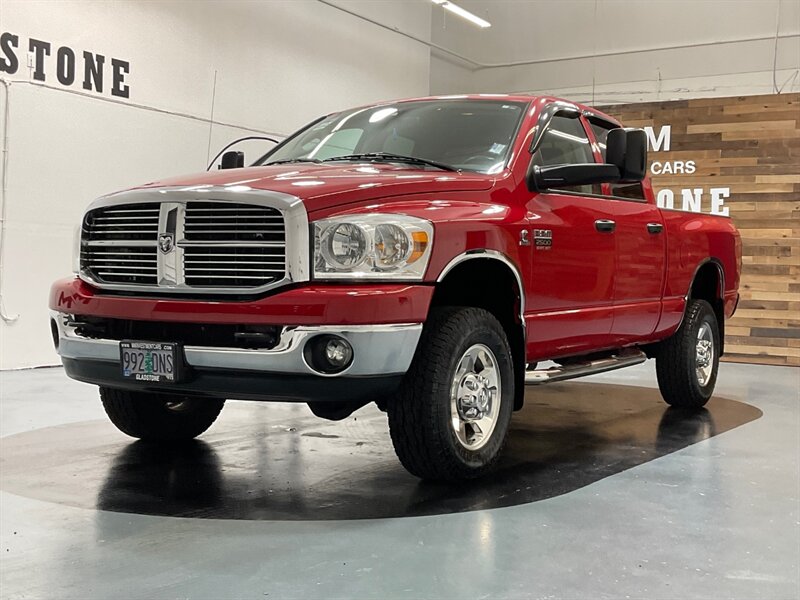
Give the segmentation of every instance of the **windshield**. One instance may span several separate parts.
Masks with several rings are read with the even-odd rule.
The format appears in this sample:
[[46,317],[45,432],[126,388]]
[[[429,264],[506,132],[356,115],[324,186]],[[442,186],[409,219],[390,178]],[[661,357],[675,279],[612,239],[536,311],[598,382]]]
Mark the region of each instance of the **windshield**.
[[[421,159],[456,169],[486,173],[496,173],[504,168],[527,103],[493,100],[463,100],[459,99],[403,102],[357,109],[330,115],[299,131],[254,164],[265,165],[281,161],[307,160],[312,162],[335,160],[340,157],[344,160],[358,160],[358,155],[371,154],[370,160],[390,162],[411,162],[401,159]],[[421,168],[427,167],[421,163],[414,166]]]

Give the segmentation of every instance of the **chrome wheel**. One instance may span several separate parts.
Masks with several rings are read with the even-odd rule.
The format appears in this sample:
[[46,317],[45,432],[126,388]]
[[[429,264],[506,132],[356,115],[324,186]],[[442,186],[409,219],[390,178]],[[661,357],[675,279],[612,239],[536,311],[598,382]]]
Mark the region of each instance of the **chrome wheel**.
[[489,441],[497,423],[501,393],[501,379],[496,357],[488,347],[482,344],[474,344],[464,353],[458,363],[451,387],[451,420],[453,429],[460,444],[468,450],[479,450]]
[[698,331],[696,346],[696,360],[695,365],[696,375],[698,383],[701,387],[706,385],[710,379],[714,365],[714,349],[713,334],[711,328],[707,323],[703,322]]

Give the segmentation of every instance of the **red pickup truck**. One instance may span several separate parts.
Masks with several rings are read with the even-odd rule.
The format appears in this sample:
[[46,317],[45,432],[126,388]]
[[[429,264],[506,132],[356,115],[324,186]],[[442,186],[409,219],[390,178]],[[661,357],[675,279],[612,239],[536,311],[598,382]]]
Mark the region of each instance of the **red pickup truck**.
[[737,308],[741,249],[739,236],[729,218],[658,209],[646,176],[646,135],[592,108],[551,97],[484,95],[425,98],[360,107],[316,119],[244,169],[241,154],[226,154],[220,171],[156,182],[100,198],[87,209],[76,244],[75,276],[54,283],[49,301],[53,339],[69,377],[98,385],[107,416],[123,432],[139,439],[168,440],[194,438],[212,425],[227,399],[305,402],[320,418],[342,419],[371,401],[388,414],[391,436],[401,463],[412,473],[426,479],[457,480],[479,476],[490,469],[504,445],[512,413],[523,405],[525,386],[567,379],[656,359],[659,390],[670,405],[689,408],[702,407],[712,394],[724,341],[724,322]]

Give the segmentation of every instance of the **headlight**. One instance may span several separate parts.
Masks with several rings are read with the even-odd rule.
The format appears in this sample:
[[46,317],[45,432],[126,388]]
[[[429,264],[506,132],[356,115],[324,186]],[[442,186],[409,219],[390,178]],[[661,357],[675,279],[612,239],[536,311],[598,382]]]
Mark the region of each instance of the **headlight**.
[[367,255],[367,234],[360,226],[350,223],[339,223],[331,226],[325,233],[324,238],[321,238],[320,253],[325,263],[337,270],[350,270],[360,265],[365,259]]
[[314,222],[314,278],[319,279],[341,279],[364,278],[387,279],[422,279],[430,256],[433,231],[432,223],[423,219],[396,214],[368,214],[330,218]]

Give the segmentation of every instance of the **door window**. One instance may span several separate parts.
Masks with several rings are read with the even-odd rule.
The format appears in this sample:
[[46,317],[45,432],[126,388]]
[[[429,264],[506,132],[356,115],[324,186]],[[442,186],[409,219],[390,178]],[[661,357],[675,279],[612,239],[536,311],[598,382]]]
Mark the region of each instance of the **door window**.
[[[588,138],[580,120],[576,118],[570,118],[556,114],[543,135],[533,159],[534,164],[540,166],[550,166],[568,164],[582,164],[595,162]],[[568,190],[588,194],[601,194],[600,184],[563,187],[558,190]]]

